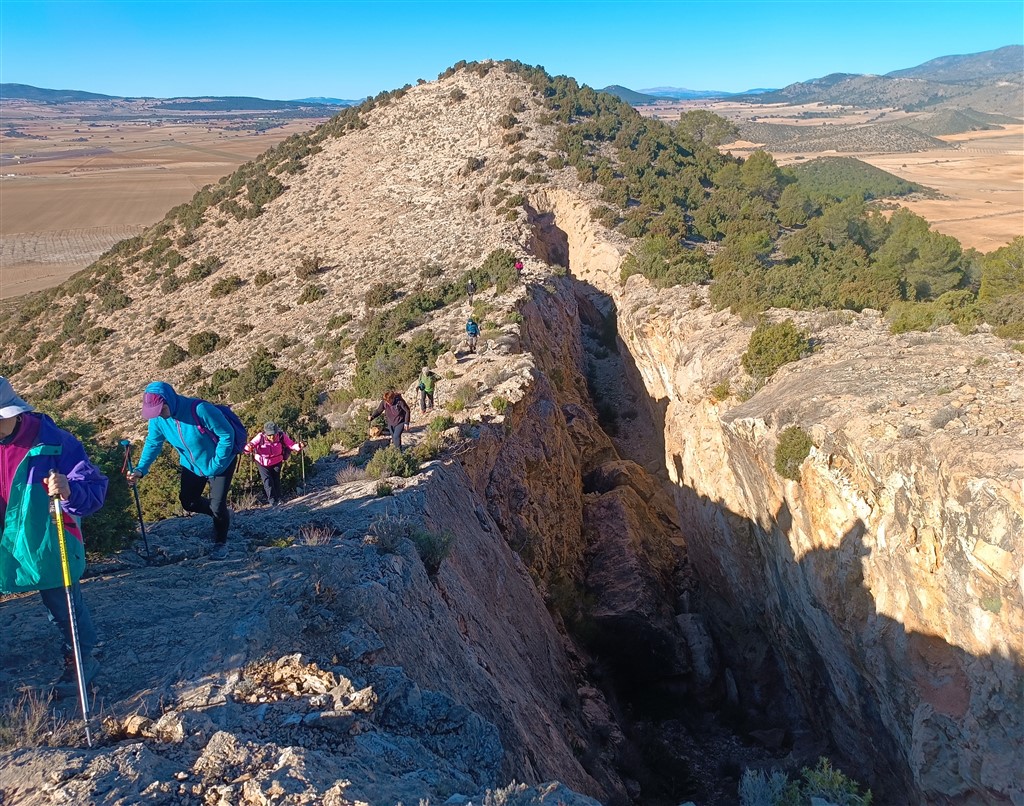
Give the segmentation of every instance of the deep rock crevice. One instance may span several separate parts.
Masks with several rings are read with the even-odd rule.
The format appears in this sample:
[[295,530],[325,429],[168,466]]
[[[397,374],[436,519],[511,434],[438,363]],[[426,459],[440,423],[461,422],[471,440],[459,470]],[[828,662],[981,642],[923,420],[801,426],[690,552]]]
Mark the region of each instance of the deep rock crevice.
[[[623,393],[599,388],[608,398],[642,402],[614,424],[627,430],[612,439],[626,458],[633,447],[657,447],[640,462],[664,468],[701,595],[697,605],[707,617],[722,668],[711,687],[742,714],[783,730],[787,746],[826,749],[885,800],[921,803],[1011,802],[1024,797],[1018,773],[1024,704],[1020,690],[1024,590],[1016,585],[1024,512],[1020,507],[1019,446],[1006,428],[1022,400],[1020,359],[990,335],[892,336],[873,312],[843,317],[785,311],[817,336],[817,354],[785,369],[749,400],[719,399],[710,391],[723,380],[744,378],[738,363],[750,330],[727,312],[713,312],[699,289],[654,290],[640,277],[621,285],[617,272],[626,246],[591,223],[586,204],[550,188],[533,200],[568,236],[572,277],[597,310],[614,312],[624,369],[611,376],[634,380]],[[816,443],[797,483],[776,474],[772,456],[780,431],[792,423],[805,426]],[[944,379],[968,403],[987,393],[987,405],[971,407],[977,422],[935,423],[926,413]],[[647,440],[630,438],[630,421],[643,422],[656,436]]]

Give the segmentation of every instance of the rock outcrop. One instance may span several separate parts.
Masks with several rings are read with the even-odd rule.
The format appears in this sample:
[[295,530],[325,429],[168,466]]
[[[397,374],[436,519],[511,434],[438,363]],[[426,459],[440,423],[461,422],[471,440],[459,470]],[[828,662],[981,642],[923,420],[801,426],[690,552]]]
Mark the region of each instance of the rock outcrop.
[[[105,722],[101,745],[93,749],[25,749],[2,755],[0,792],[16,803],[207,803],[397,803],[462,795],[477,802],[515,778],[535,784],[556,779],[609,803],[621,799],[623,789],[608,766],[585,771],[576,755],[599,729],[612,740],[616,732],[598,692],[578,686],[562,643],[524,566],[500,538],[497,525],[482,509],[471,521],[463,516],[478,505],[458,463],[437,466],[391,499],[364,498],[369,481],[325,488],[272,514],[253,512],[238,515],[236,544],[227,563],[210,563],[202,556],[148,568],[128,553],[85,585],[86,597],[105,636],[100,684]],[[54,661],[45,614],[33,595],[4,603],[8,628],[0,639],[5,665],[0,684],[8,695],[15,681],[45,681]],[[182,556],[199,538],[190,522],[167,521],[150,536],[156,556]],[[408,536],[443,529],[453,536],[451,553],[431,579]],[[335,537],[285,548],[259,547],[271,536],[302,535],[309,523]],[[545,801],[544,788],[519,793],[521,803]],[[569,802],[594,803],[562,787],[551,790]]]
[[[620,338],[636,364],[636,382],[649,397],[652,427],[663,441],[664,461],[687,537],[688,555],[704,588],[703,606],[716,624],[717,644],[748,708],[766,713],[795,705],[850,759],[866,760],[864,773],[922,803],[974,803],[1024,800],[1021,784],[1024,700],[1019,684],[1024,664],[1024,504],[1023,500],[1024,360],[1005,341],[983,334],[965,337],[948,328],[940,332],[891,335],[879,314],[771,312],[773,319],[791,318],[813,336],[814,354],[778,371],[763,389],[756,389],[739,366],[752,328],[727,312],[712,311],[701,288],[655,291],[639,276],[620,284],[621,243],[588,220],[586,205],[558,190],[534,201],[568,236],[570,273],[615,300]],[[794,424],[809,432],[815,445],[796,482],[782,478],[773,467],[780,431]],[[711,390],[725,380],[746,395],[719,400]]]

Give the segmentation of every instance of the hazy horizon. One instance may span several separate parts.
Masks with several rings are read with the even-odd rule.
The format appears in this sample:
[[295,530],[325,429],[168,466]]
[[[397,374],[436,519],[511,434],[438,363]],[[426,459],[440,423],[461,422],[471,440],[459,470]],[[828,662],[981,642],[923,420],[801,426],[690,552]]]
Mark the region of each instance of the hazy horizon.
[[4,0],[0,31],[0,81],[126,97],[247,96],[282,100],[312,97],[357,99],[422,79],[429,80],[459,60],[514,59],[575,78],[595,88],[615,84],[635,89],[670,87],[731,92],[786,85],[838,72],[880,74],[911,67],[938,57],[981,52],[1024,42],[1024,3],[1014,0],[927,2],[852,2],[617,2],[322,2],[135,2],[59,2],[55,0]]

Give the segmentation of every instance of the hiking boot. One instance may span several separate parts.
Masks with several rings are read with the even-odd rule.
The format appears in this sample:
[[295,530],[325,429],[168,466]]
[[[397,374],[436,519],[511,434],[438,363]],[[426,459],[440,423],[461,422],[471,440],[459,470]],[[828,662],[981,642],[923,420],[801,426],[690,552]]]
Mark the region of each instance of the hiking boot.
[[[78,681],[75,662],[73,654],[67,654],[64,659],[64,668],[61,675],[51,688],[55,697],[61,698],[74,696],[78,696]],[[90,654],[82,657],[82,667],[84,684],[87,688],[100,670],[100,662]]]
[[223,560],[227,558],[228,554],[228,547],[226,543],[217,543],[209,555],[211,560]]

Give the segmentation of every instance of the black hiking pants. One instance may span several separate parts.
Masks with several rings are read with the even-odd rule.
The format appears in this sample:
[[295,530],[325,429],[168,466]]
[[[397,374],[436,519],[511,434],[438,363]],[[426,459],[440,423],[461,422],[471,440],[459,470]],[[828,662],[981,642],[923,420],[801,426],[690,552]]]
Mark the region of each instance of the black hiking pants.
[[[195,513],[211,515],[213,519],[215,542],[219,544],[226,543],[230,520],[227,502],[228,493],[238,460],[236,455],[228,467],[222,474],[208,478],[198,475],[183,467],[181,469],[181,481],[179,499],[184,510]],[[208,483],[210,490],[210,498],[203,497]]]
[[421,413],[434,408],[434,395],[433,391],[428,392],[424,389],[419,389],[420,399],[420,403]]
[[257,463],[257,468],[266,494],[270,505],[274,506],[280,503],[282,498],[281,487],[281,474],[283,466],[283,461],[277,464],[269,467]]
[[[65,657],[73,652],[72,630],[65,589],[61,588],[43,589],[39,591],[42,600],[49,612],[49,619],[60,629],[62,637],[62,647]],[[91,654],[97,642],[97,635],[90,612],[83,599],[79,582],[75,581],[71,587],[72,605],[75,611],[80,651],[83,659]]]

